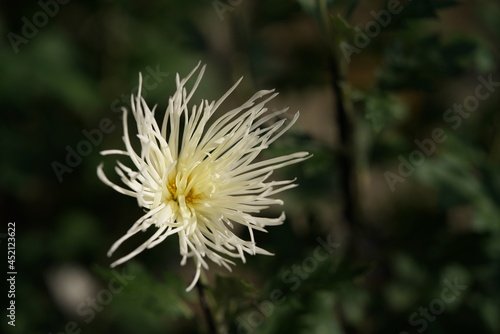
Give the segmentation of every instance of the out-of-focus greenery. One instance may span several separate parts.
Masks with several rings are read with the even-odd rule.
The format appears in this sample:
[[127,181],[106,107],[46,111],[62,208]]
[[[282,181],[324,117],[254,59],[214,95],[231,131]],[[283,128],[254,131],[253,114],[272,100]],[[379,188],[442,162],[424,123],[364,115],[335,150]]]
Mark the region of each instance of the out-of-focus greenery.
[[[2,224],[16,221],[16,327],[8,326],[4,310],[2,333],[208,333],[196,291],[185,293],[194,268],[181,266],[176,236],[111,272],[106,251],[142,213],[134,199],[119,195],[98,180],[95,167],[103,160],[100,150],[121,147],[122,126],[119,112],[138,85],[138,72],[155,76],[157,85],[145,92],[147,102],[163,110],[175,88],[175,74],[186,75],[200,60],[209,66],[196,98],[218,99],[241,75],[246,79],[226,103],[227,108],[243,102],[257,90],[276,88],[281,94],[269,107],[302,110],[298,123],[265,154],[270,155],[305,150],[315,155],[302,164],[285,168],[279,177],[297,177],[300,186],[281,195],[285,200],[286,223],[256,236],[257,245],[274,253],[274,257],[251,256],[246,264],[238,263],[232,273],[211,266],[207,298],[221,333],[500,333],[500,121],[499,64],[500,4],[493,0],[469,2],[412,0],[400,2],[401,13],[390,15],[390,23],[369,37],[369,43],[345,58],[341,45],[356,46],[356,38],[376,21],[374,15],[397,1],[169,1],[43,1],[37,2],[3,2],[0,8],[1,121],[0,126],[0,200]],[[346,76],[340,83],[354,122],[351,158],[356,160],[358,226],[354,230],[341,212],[349,200],[343,190],[339,159],[342,152],[332,86],[333,78],[328,56],[333,49]],[[67,152],[86,139],[83,131],[99,130],[101,119],[109,119],[113,127],[70,172],[56,176],[53,163],[67,164]],[[417,141],[431,140],[436,129],[442,129],[441,141],[400,179],[393,181],[404,160],[416,159]],[[470,101],[484,80],[494,82],[488,94],[467,117],[447,110]],[[132,277],[104,304],[91,305],[93,298],[104,298],[117,274]],[[339,245],[331,255],[318,257],[318,248],[330,238]],[[350,251],[348,235],[355,235],[354,252]],[[279,215],[278,207],[262,214]],[[34,32],[27,23],[38,22]],[[6,254],[6,239],[0,239]]]

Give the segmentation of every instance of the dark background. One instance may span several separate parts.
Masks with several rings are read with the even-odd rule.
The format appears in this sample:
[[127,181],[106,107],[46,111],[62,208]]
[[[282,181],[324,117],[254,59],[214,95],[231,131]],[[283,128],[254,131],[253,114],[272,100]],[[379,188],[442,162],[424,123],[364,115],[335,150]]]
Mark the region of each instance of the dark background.
[[[128,105],[129,95],[137,89],[138,73],[157,73],[154,87],[146,91],[149,105],[157,104],[160,115],[175,87],[175,73],[185,76],[199,61],[207,65],[207,73],[193,101],[218,99],[241,75],[246,78],[225,105],[228,109],[244,102],[258,90],[276,88],[280,95],[269,104],[270,109],[290,106],[290,114],[300,109],[301,115],[297,124],[265,153],[264,157],[304,150],[315,154],[310,160],[281,170],[274,178],[296,178],[300,186],[278,196],[286,201],[283,208],[271,208],[265,215],[275,216],[283,209],[287,214],[286,223],[256,236],[257,244],[277,255],[250,257],[245,265],[238,262],[232,274],[212,264],[207,295],[221,333],[500,333],[500,126],[498,86],[467,116],[448,121],[443,116],[456,104],[472,101],[481,78],[498,82],[500,7],[497,1],[402,1],[402,10],[347,61],[340,47],[342,41],[353,46],[368,22],[376,22],[370,12],[388,8],[384,1],[237,1],[156,1],[4,2],[0,5],[0,102],[0,207],[2,224],[16,222],[16,327],[7,325],[7,297],[2,305],[2,332],[17,333],[208,333],[196,291],[184,292],[194,272],[190,266],[181,267],[176,235],[112,272],[105,252],[143,213],[133,198],[124,197],[98,181],[95,168],[104,160],[110,171],[115,159],[98,155],[101,150],[123,147],[119,108]],[[315,257],[318,239],[341,244],[326,261]],[[425,157],[415,140],[430,142],[435,128],[445,131]],[[122,269],[133,279],[120,281],[118,293],[108,293]],[[68,152],[79,148],[84,156],[68,166]],[[120,251],[123,255],[144,239],[138,236]],[[95,143],[85,148],[85,132],[94,133]],[[392,184],[386,178],[398,175],[398,168],[408,174]],[[7,230],[4,226],[0,247],[7,253]],[[104,118],[110,124],[108,134],[97,130]],[[58,177],[53,166],[69,168]],[[418,162],[408,167],[411,156]],[[303,272],[291,274],[298,265]]]

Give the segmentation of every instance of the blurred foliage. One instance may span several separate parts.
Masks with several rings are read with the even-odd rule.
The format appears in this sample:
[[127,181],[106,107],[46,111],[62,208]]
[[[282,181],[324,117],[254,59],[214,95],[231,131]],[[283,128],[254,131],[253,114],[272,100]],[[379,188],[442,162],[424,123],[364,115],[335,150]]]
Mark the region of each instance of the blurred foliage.
[[[175,87],[175,74],[184,75],[200,60],[209,66],[195,98],[216,99],[242,75],[246,78],[223,107],[228,108],[247,100],[256,90],[276,88],[281,94],[271,109],[288,105],[302,114],[297,124],[264,154],[269,156],[307,150],[315,155],[306,162],[285,168],[278,177],[296,178],[300,186],[284,194],[287,223],[270,229],[268,234],[256,235],[258,245],[276,255],[250,257],[245,265],[238,263],[233,273],[211,266],[207,296],[221,333],[500,333],[500,127],[498,86],[454,129],[444,116],[447,111],[476,93],[480,77],[498,82],[500,3],[490,0],[473,2],[412,0],[400,2],[400,13],[391,15],[388,23],[361,48],[355,42],[395,1],[323,0],[271,1],[220,1],[224,6],[217,12],[216,1],[94,1],[80,2],[5,2],[0,5],[1,112],[0,133],[0,199],[2,222],[16,221],[16,328],[2,321],[2,333],[61,333],[73,320],[82,333],[208,333],[196,291],[184,292],[193,271],[181,266],[176,236],[117,269],[134,277],[89,323],[58,296],[54,272],[67,266],[82,268],[89,278],[87,290],[67,278],[71,293],[83,301],[97,296],[114,277],[105,252],[142,213],[133,199],[118,195],[97,180],[96,167],[102,159],[98,151],[120,146],[122,131],[119,108],[127,106],[130,93],[137,89],[139,71],[153,78],[155,85],[144,93],[148,102],[162,111]],[[339,158],[344,153],[339,143],[328,50],[334,50],[345,76],[340,83],[353,116],[357,146],[350,153],[358,161],[359,203],[362,224],[356,232],[357,262],[348,257],[348,226],[341,212],[347,197],[342,192]],[[109,119],[114,128],[100,138],[84,157],[58,180],[52,163],[67,164],[68,151],[88,139],[83,132],[99,129],[101,119]],[[446,140],[434,144],[432,152],[416,159],[417,141],[430,140],[435,129],[442,129]],[[50,4],[55,12],[28,38],[25,25],[48,10],[40,4]],[[341,246],[323,260],[316,249],[330,236]],[[358,48],[346,59],[340,43]],[[386,174],[400,175],[392,192]],[[25,39],[13,45],[12,34]],[[456,282],[466,288],[449,288]],[[274,207],[269,214],[280,214]]]
[[[150,272],[135,262],[131,262],[126,269],[126,274],[131,277],[130,284],[124,287],[124,290],[116,294],[107,314],[110,318],[110,328],[118,332],[162,332],[167,325],[174,331],[182,330],[183,326],[176,329],[175,320],[179,319],[192,320],[193,312],[188,302],[192,302],[193,297],[186,294],[184,282],[177,276],[167,273],[161,278],[152,276]],[[97,271],[106,282],[110,280],[115,276],[107,269],[98,267]]]

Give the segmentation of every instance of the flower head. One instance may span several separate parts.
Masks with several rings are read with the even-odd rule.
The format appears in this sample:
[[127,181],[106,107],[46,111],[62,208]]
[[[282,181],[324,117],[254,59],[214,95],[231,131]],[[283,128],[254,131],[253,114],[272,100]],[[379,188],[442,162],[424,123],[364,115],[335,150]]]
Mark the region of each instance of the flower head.
[[[282,224],[285,218],[284,214],[276,218],[255,217],[256,213],[275,204],[284,204],[280,199],[271,198],[276,193],[294,187],[293,180],[267,181],[275,169],[305,160],[309,156],[305,151],[256,162],[258,155],[287,130],[298,119],[298,112],[287,125],[286,118],[273,123],[276,117],[283,114],[287,109],[270,112],[263,106],[277,95],[271,90],[258,92],[241,106],[227,112],[213,122],[209,122],[217,109],[238,85],[241,79],[216,102],[203,100],[199,106],[187,107],[203,75],[205,67],[201,68],[192,90],[188,92],[184,86],[199,68],[199,64],[185,79],[176,78],[177,90],[170,100],[160,128],[155,118],[155,108],[149,108],[139,92],[137,97],[131,97],[131,111],[137,123],[137,138],[140,144],[140,154],[133,149],[127,126],[127,109],[123,110],[123,121],[125,150],[108,150],[100,153],[104,155],[115,154],[127,156],[135,167],[131,168],[118,161],[115,170],[126,188],[112,182],[104,175],[102,162],[98,168],[98,176],[105,183],[120,193],[137,198],[138,204],[148,212],[137,220],[124,236],[114,243],[108,253],[109,257],[126,240],[140,231],[144,231],[153,225],[157,230],[149,239],[129,254],[112,263],[112,267],[127,261],[147,248],[152,248],[171,235],[178,234],[182,266],[190,258],[194,259],[196,271],[193,281],[187,290],[191,289],[199,279],[201,268],[208,269],[206,258],[230,270],[231,258],[241,258],[245,263],[245,254],[272,254],[256,246],[253,230],[266,232],[265,227]],[[248,229],[250,240],[243,240],[234,233],[236,223]]]

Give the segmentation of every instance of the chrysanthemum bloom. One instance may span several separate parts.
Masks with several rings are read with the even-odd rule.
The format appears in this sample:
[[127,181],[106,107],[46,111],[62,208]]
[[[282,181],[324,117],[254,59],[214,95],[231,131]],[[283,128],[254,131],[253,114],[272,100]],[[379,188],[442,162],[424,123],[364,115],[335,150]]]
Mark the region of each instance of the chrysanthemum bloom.
[[[184,80],[176,76],[177,92],[170,98],[161,129],[154,117],[155,108],[151,109],[147,106],[139,90],[137,98],[132,96],[132,112],[137,124],[137,137],[140,143],[141,153],[136,153],[133,149],[127,126],[127,110],[123,109],[123,121],[125,150],[108,150],[100,153],[104,155],[115,154],[128,156],[135,167],[130,168],[118,161],[115,169],[121,180],[129,188],[124,188],[110,181],[104,173],[102,163],[98,168],[98,176],[105,183],[120,193],[137,198],[138,204],[148,211],[109,250],[108,257],[126,240],[138,232],[143,231],[154,225],[157,230],[151,237],[134,251],[114,262],[111,268],[130,259],[147,248],[152,248],[173,234],[178,234],[182,266],[188,258],[194,257],[196,269],[194,280],[187,290],[191,289],[199,279],[201,268],[208,269],[206,258],[231,270],[229,264],[235,264],[227,257],[240,258],[245,262],[245,253],[273,255],[255,245],[253,230],[266,232],[265,227],[282,224],[285,218],[284,214],[276,218],[265,218],[253,216],[273,204],[284,204],[280,199],[271,198],[274,194],[296,186],[294,180],[276,181],[267,181],[275,169],[305,160],[309,156],[306,151],[255,162],[257,156],[288,129],[298,119],[298,112],[288,125],[285,118],[273,123],[276,117],[283,114],[287,109],[268,113],[265,104],[277,95],[273,90],[258,92],[241,106],[227,112],[209,124],[214,113],[237,86],[241,79],[216,102],[202,101],[200,105],[189,108],[188,104],[202,77],[205,67],[201,69],[192,91],[188,93],[185,84],[198,69],[199,65]],[[241,239],[233,232],[235,223],[248,228],[250,241]]]

